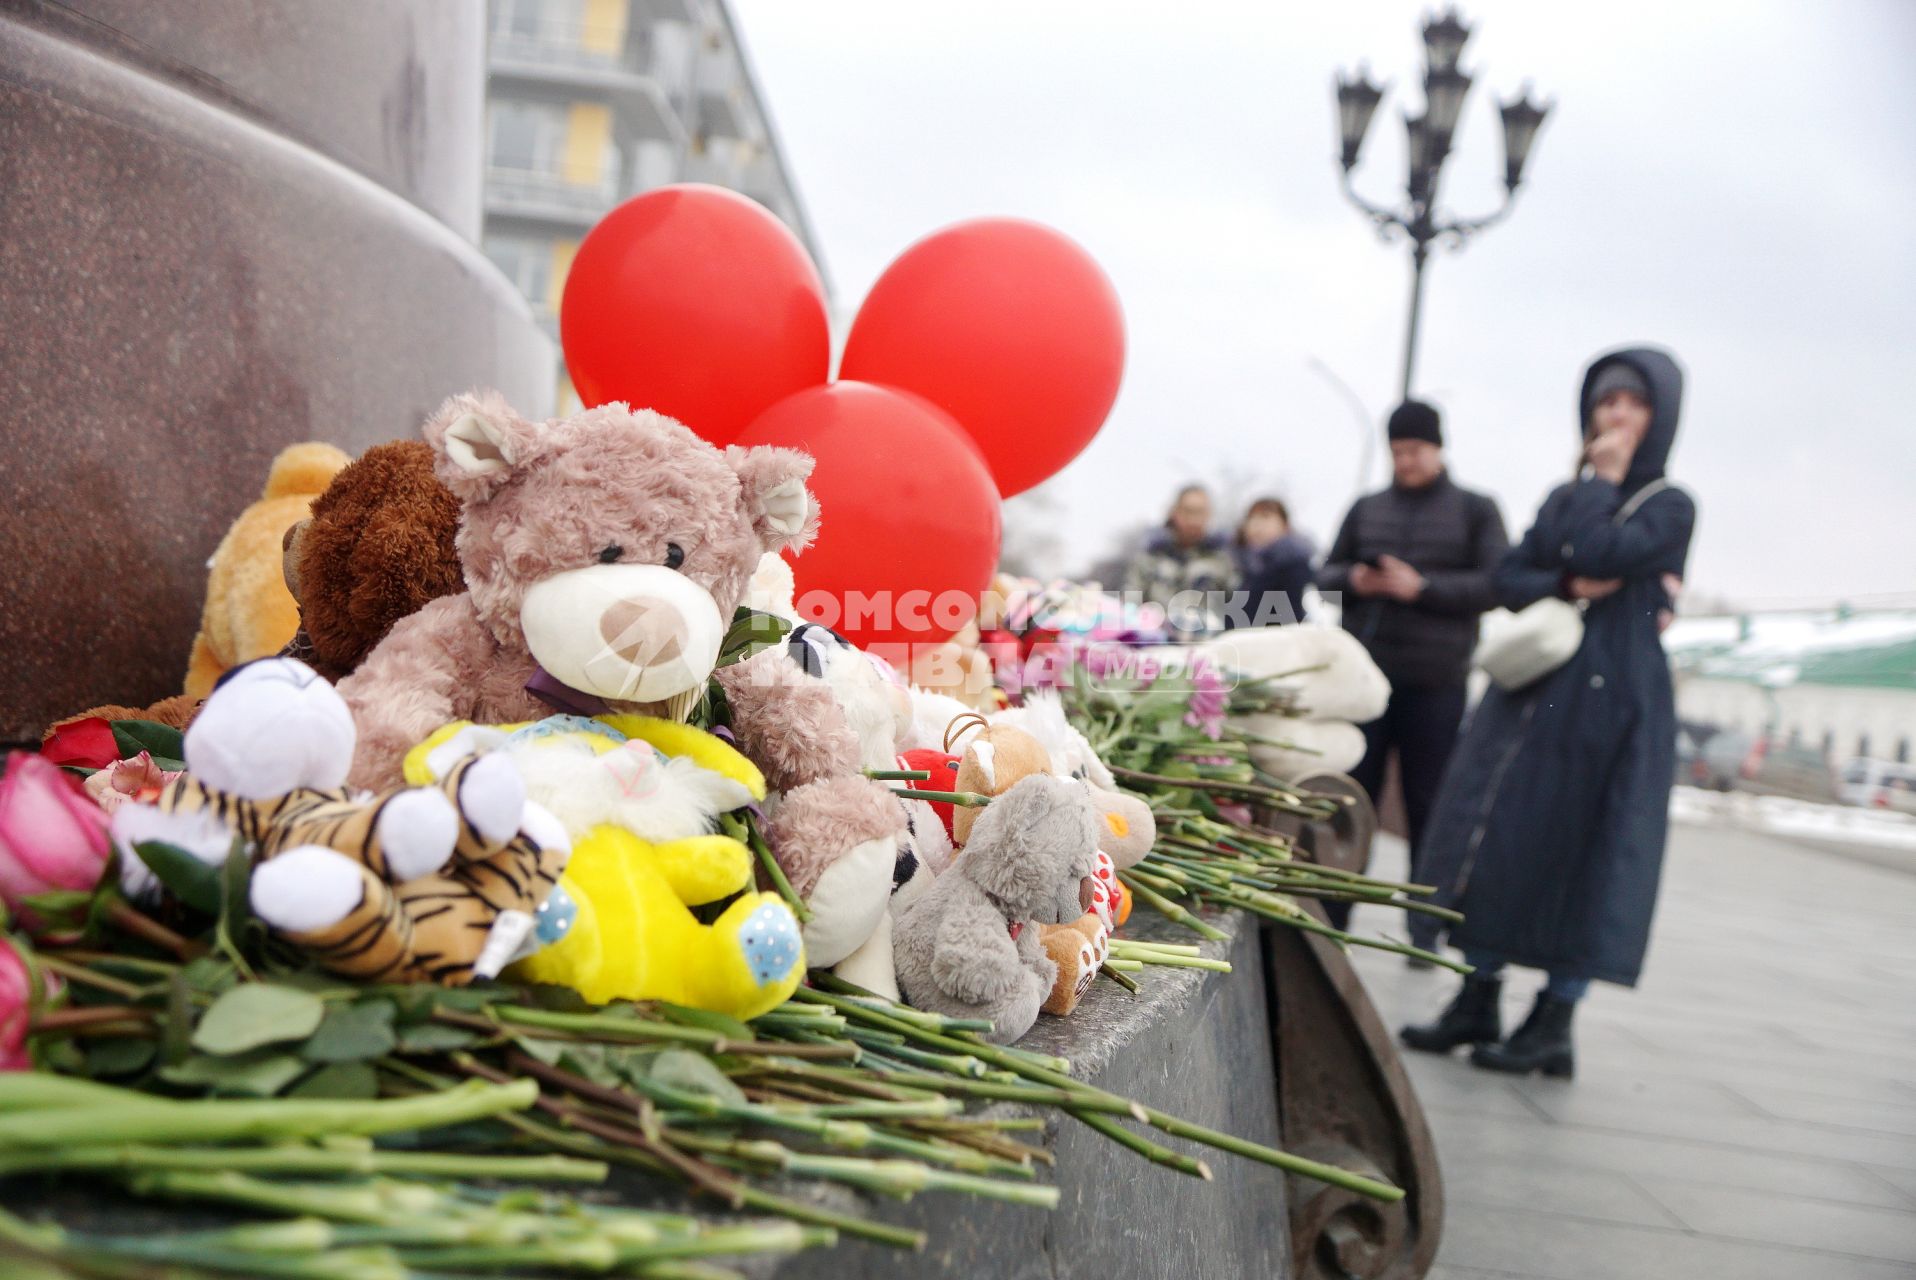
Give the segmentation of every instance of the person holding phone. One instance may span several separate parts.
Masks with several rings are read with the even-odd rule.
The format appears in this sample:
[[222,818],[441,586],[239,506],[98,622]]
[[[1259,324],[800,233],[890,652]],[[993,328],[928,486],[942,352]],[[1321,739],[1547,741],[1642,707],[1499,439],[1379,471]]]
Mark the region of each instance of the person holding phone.
[[[1676,721],[1671,676],[1659,636],[1682,577],[1696,517],[1696,503],[1664,476],[1681,408],[1683,373],[1668,351],[1635,346],[1601,355],[1585,370],[1577,417],[1584,442],[1577,476],[1548,495],[1522,542],[1508,553],[1494,576],[1498,603],[1515,611],[1552,595],[1584,603],[1582,644],[1570,661],[1520,690],[1488,690],[1453,761],[1427,829],[1422,874],[1439,888],[1437,900],[1464,913],[1448,934],[1474,969],[1449,1007],[1432,1023],[1404,1028],[1400,1038],[1412,1048],[1443,1053],[1470,1043],[1473,1064],[1498,1071],[1573,1075],[1572,1014],[1593,978],[1633,987],[1641,971],[1658,887],[1674,763]],[[1501,973],[1507,962],[1542,969],[1549,975],[1525,1022],[1505,1041],[1500,1020]]]
[[[1392,687],[1384,715],[1364,727],[1367,753],[1353,774],[1375,801],[1380,799],[1389,753],[1397,753],[1410,839],[1413,878],[1419,878],[1425,825],[1466,709],[1466,680],[1482,613],[1492,607],[1491,575],[1508,547],[1506,531],[1495,500],[1455,484],[1445,466],[1441,415],[1432,405],[1412,400],[1392,411],[1387,426],[1393,474],[1390,488],[1362,497],[1352,506],[1316,577],[1321,592],[1341,595],[1342,625],[1360,639]],[[1425,915],[1412,916],[1412,941],[1433,945],[1437,934]],[[1334,923],[1344,924],[1349,912],[1345,904],[1331,904]]]

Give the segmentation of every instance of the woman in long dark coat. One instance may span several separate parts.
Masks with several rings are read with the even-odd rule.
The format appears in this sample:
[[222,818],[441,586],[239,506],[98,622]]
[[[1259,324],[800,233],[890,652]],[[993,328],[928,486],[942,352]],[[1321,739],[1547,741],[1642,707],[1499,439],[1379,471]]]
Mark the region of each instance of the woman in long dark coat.
[[[1438,1053],[1473,1043],[1472,1063],[1497,1070],[1572,1075],[1571,1014],[1593,978],[1633,987],[1640,973],[1658,887],[1674,761],[1675,719],[1670,673],[1661,644],[1659,614],[1670,608],[1666,575],[1681,578],[1696,516],[1692,498],[1663,479],[1680,411],[1683,376],[1673,357],[1658,348],[1629,348],[1601,355],[1584,373],[1578,419],[1586,441],[1580,476],[1550,493],[1522,542],[1510,550],[1494,578],[1499,603],[1514,611],[1551,595],[1586,601],[1583,642],[1571,661],[1520,691],[1488,690],[1448,768],[1425,838],[1425,876],[1439,887],[1439,900],[1464,913],[1449,935],[1476,970],[1437,1022],[1403,1029],[1405,1044]],[[1505,962],[1543,969],[1550,977],[1524,1025],[1503,1042],[1498,1002]]]

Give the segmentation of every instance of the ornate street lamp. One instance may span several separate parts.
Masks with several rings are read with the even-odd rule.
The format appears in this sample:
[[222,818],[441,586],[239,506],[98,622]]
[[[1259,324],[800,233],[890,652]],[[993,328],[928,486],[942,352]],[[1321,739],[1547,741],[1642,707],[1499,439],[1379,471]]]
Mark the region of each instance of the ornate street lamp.
[[1422,29],[1427,62],[1423,78],[1425,105],[1421,114],[1404,113],[1407,137],[1406,203],[1394,209],[1374,205],[1356,192],[1351,178],[1370,124],[1386,90],[1371,81],[1362,67],[1350,79],[1339,73],[1335,79],[1341,149],[1342,187],[1350,201],[1372,219],[1384,240],[1402,232],[1412,247],[1413,276],[1401,388],[1403,398],[1410,396],[1420,319],[1424,269],[1431,242],[1441,240],[1458,249],[1473,235],[1508,215],[1537,134],[1552,104],[1531,100],[1528,83],[1516,98],[1499,104],[1505,148],[1505,194],[1500,206],[1488,215],[1474,219],[1440,218],[1437,212],[1438,181],[1474,79],[1458,65],[1472,31],[1452,7],[1428,17]]

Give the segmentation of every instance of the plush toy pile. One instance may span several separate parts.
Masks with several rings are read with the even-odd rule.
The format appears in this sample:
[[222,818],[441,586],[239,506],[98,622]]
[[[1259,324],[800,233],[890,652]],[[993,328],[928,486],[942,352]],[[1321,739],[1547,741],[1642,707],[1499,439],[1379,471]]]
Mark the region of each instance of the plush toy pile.
[[[1000,1096],[1100,1115],[1129,1107],[1010,1047],[1043,1015],[1070,1016],[1101,975],[1131,990],[1145,964],[1229,969],[1196,947],[1132,944],[1115,934],[1139,900],[1221,938],[1169,897],[1185,894],[1289,918],[1260,900],[1227,899],[1216,859],[1264,858],[1258,885],[1294,883],[1308,895],[1399,901],[1394,887],[1289,877],[1287,846],[1267,832],[1210,827],[1247,802],[1308,810],[1313,800],[1284,786],[1310,762],[1341,766],[1351,721],[1373,714],[1374,674],[1327,632],[1235,641],[1206,660],[1250,671],[1263,699],[1227,698],[1209,683],[1133,682],[1126,710],[1099,699],[1100,646],[1147,656],[1156,637],[1034,622],[1037,592],[1002,582],[984,620],[907,672],[798,617],[784,554],[800,554],[819,528],[807,455],[779,447],[717,449],[666,416],[613,404],[535,424],[491,393],[452,398],[413,441],[380,446],[356,461],[291,451],[220,549],[209,588],[208,631],[252,637],[241,649],[196,647],[188,698],[144,709],[102,707],[55,727],[34,764],[56,778],[36,803],[71,817],[92,855],[51,871],[0,841],[0,889],[73,999],[137,990],[127,1006],[45,1008],[34,1023],[41,1063],[162,1092],[277,1093],[352,1088],[368,1099],[446,1088],[453,1075],[539,1078],[552,1115],[707,1191],[747,1174],[806,1172],[885,1189],[863,1162],[711,1137],[685,1117],[799,1130],[830,1148],[868,1111],[873,1152],[924,1161],[913,1179],[1029,1201],[974,1174],[1030,1177],[1031,1153],[998,1133],[933,1129],[980,1083],[963,1063],[991,1062]],[[624,1093],[675,1118],[670,1133],[608,1125],[602,1104]],[[1230,1150],[1379,1195],[1380,1185],[1233,1139]],[[55,1030],[82,1026],[128,1048],[79,1054]],[[1125,1131],[1124,1144],[1189,1173],[1203,1166]],[[236,991],[254,1019],[235,1040],[217,1014]],[[857,1061],[869,1077],[810,1075],[809,1057]],[[269,558],[296,619],[254,587]],[[140,953],[89,970],[87,941]],[[173,984],[128,986],[126,964]],[[70,795],[52,763],[89,776]],[[725,1196],[803,1218],[795,1204]],[[659,1059],[668,1043],[700,1062]]]

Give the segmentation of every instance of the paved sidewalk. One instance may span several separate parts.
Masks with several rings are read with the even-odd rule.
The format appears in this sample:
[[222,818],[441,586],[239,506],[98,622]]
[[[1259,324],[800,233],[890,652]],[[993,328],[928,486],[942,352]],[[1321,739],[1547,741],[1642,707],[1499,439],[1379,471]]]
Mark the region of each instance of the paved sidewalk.
[[[1916,1276],[1916,876],[1847,861],[1760,835],[1678,825],[1672,842],[1644,985],[1632,992],[1598,984],[1579,1015],[1577,1081],[1514,1080],[1472,1068],[1464,1058],[1404,1053],[1437,1137],[1449,1206],[1435,1280],[1696,1280],[1888,1280]],[[1409,971],[1397,957],[1358,949],[1355,960],[1389,1026],[1436,1013],[1455,986],[1453,974]],[[1506,1024],[1520,1020],[1542,978],[1515,969],[1506,985]],[[1402,844],[1379,838],[1379,873],[1402,874]],[[1402,933],[1391,912],[1359,913],[1364,928]]]

